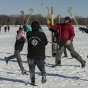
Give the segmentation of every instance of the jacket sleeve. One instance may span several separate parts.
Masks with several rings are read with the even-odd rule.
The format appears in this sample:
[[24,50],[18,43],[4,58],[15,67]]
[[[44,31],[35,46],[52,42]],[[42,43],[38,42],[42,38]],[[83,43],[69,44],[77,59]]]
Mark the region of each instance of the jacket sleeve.
[[60,25],[59,24],[53,25],[50,23],[49,25],[51,29],[55,31],[59,29],[60,27]]
[[27,23],[26,25],[27,31],[32,31],[32,29]]
[[40,30],[39,28],[39,32],[43,32],[45,31],[41,28]]
[[73,26],[71,26],[70,29],[70,40],[74,40],[73,39],[75,35],[75,34]]
[[43,32],[45,31],[41,28],[40,27],[39,32]]

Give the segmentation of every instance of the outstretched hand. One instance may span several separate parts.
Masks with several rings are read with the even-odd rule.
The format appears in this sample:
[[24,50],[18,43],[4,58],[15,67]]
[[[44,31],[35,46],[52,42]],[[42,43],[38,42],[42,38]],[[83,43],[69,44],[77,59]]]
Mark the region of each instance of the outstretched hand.
[[47,27],[50,29],[50,25],[49,27],[50,22],[49,19],[46,18]]
[[46,19],[47,24],[48,26],[50,22],[49,19]]

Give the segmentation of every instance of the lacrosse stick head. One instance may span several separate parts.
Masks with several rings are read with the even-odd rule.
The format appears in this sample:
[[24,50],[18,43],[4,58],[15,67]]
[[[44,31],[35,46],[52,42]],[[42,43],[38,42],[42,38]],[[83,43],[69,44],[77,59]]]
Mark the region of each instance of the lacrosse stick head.
[[73,9],[70,7],[68,7],[68,11],[71,11]]
[[33,12],[33,9],[31,8],[28,10],[31,12]]
[[43,7],[44,7],[43,3],[41,3],[40,6]]
[[49,7],[46,7],[47,10],[49,10]]
[[19,12],[22,14],[24,14],[24,11],[22,10]]

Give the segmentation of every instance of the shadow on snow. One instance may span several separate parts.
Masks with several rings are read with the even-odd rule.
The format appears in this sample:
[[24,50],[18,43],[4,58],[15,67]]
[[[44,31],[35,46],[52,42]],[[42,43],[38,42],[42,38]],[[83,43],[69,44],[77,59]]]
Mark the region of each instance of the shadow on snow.
[[12,79],[8,78],[0,77],[0,81],[8,81],[15,82],[24,83],[26,82],[18,79]]
[[[82,79],[84,78],[80,79],[82,78],[75,76],[72,77],[59,74],[47,73],[45,74],[48,76],[54,76],[62,78],[67,79],[79,80],[88,81],[87,79]],[[41,76],[40,72],[36,72],[36,74],[39,74],[37,75]]]

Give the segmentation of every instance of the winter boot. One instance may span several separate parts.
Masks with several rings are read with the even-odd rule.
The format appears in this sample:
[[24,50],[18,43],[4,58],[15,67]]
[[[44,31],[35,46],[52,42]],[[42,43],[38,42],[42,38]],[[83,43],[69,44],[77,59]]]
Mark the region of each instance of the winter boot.
[[66,56],[61,57],[63,58],[67,58],[69,56],[64,55]]
[[4,57],[4,58],[6,62],[7,65],[8,63],[8,57]]
[[42,73],[42,78],[41,82],[44,83],[46,82],[46,73],[44,73],[46,72]]
[[26,71],[24,69],[22,72],[22,75],[28,75]]
[[34,87],[35,83],[35,79],[34,76],[31,80],[31,85],[33,85]]
[[84,60],[82,60],[81,65],[82,68],[84,68],[86,64],[86,61]]
[[56,65],[52,65],[52,67],[61,66],[61,64],[54,64]]

